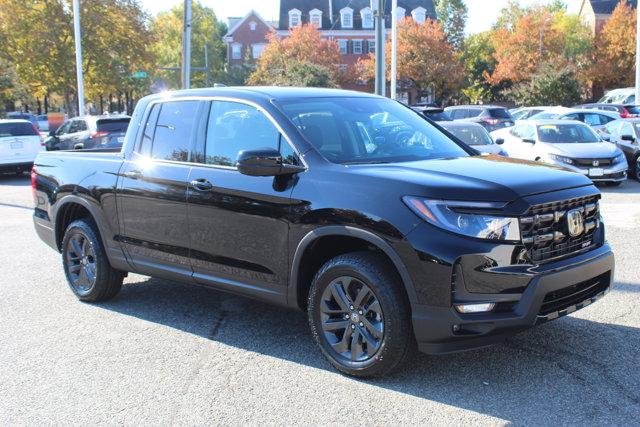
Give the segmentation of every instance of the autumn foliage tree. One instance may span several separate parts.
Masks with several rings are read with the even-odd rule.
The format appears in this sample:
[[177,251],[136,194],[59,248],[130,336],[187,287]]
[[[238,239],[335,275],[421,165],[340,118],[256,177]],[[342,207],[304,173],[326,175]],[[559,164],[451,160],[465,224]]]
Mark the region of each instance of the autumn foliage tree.
[[621,1],[615,9],[611,17],[604,25],[595,43],[594,58],[594,63],[591,76],[594,80],[606,87],[622,87],[634,85],[636,38],[636,22],[637,16],[635,12],[625,1]]
[[[314,26],[304,25],[291,30],[289,37],[281,38],[273,31],[268,37],[269,43],[264,50],[256,65],[256,70],[249,78],[248,83],[252,85],[289,85],[293,86],[308,85],[336,86],[342,77],[339,65],[341,61],[339,47],[336,41],[322,39],[320,33]],[[300,74],[303,69],[311,73],[313,78],[306,79]]]
[[[413,87],[421,91],[433,90],[436,98],[443,100],[457,94],[464,82],[464,67],[458,56],[454,51],[452,45],[447,42],[446,36],[439,22],[428,19],[421,25],[410,18],[406,18],[398,24],[397,71],[398,79],[409,82]],[[375,72],[375,64],[373,54],[359,64],[361,79],[366,80],[374,79]],[[389,41],[386,46],[387,70],[387,77],[390,76],[391,43]]]

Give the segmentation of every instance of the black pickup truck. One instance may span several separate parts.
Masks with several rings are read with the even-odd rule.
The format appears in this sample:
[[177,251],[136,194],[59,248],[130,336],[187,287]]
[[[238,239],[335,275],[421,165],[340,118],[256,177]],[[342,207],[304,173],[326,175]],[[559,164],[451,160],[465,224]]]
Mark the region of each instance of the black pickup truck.
[[363,377],[384,375],[400,365],[415,347],[433,355],[485,346],[526,328],[572,313],[606,294],[614,275],[614,258],[605,236],[599,209],[600,193],[586,177],[557,168],[495,156],[482,156],[431,121],[395,101],[366,94],[334,90],[255,87],[191,90],[145,97],[137,105],[121,152],[49,152],[38,155],[32,174],[35,205],[35,229],[43,241],[62,254],[62,265],[72,291],[83,301],[100,302],[116,296],[128,272],[195,283],[306,311],[313,336],[327,359],[341,372]]

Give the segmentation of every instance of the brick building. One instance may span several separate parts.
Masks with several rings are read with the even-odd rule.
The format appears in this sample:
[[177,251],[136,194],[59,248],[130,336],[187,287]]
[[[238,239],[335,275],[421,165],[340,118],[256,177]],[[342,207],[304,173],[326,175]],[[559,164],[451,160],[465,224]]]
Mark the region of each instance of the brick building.
[[637,8],[637,0],[582,0],[579,15],[584,23],[590,28],[593,34],[599,34],[604,24],[611,16],[614,10],[620,1],[625,1],[634,8]]
[[275,24],[265,20],[255,11],[251,11],[244,17],[234,17],[228,18],[228,31],[224,38],[227,48],[227,64],[230,66],[239,65],[248,61],[254,61],[260,57],[264,48],[268,42],[267,35],[275,29]]

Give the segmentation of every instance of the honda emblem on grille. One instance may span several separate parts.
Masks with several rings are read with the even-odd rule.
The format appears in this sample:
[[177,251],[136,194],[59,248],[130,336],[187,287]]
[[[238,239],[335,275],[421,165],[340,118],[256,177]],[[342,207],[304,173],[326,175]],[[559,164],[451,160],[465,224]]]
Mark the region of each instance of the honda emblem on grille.
[[600,164],[598,160],[594,160],[592,163],[594,167],[598,167]]
[[580,235],[584,232],[584,219],[582,214],[581,209],[572,209],[567,214],[567,219],[568,231],[571,237],[576,237]]

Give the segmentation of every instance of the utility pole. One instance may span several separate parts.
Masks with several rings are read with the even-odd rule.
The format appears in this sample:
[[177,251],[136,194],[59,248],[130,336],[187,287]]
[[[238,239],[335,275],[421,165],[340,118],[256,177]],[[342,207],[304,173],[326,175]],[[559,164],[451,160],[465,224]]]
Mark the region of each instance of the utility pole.
[[390,77],[391,81],[390,85],[391,99],[397,99],[397,32],[397,25],[398,21],[397,10],[397,0],[392,0],[392,31],[391,60],[391,68]]
[[184,5],[183,39],[182,64],[182,89],[190,89],[191,60],[191,27],[192,23],[191,0],[185,0]]
[[372,10],[374,14],[375,28],[375,93],[381,96],[385,96],[386,80],[385,43],[385,32],[383,0],[371,0]]
[[82,58],[81,33],[80,18],[80,9],[79,0],[73,0],[74,35],[75,39],[76,66],[77,80],[78,113],[79,117],[85,114],[84,89],[83,79]]
[[637,8],[637,18],[636,51],[636,77],[635,98],[635,104],[640,104],[640,8]]

